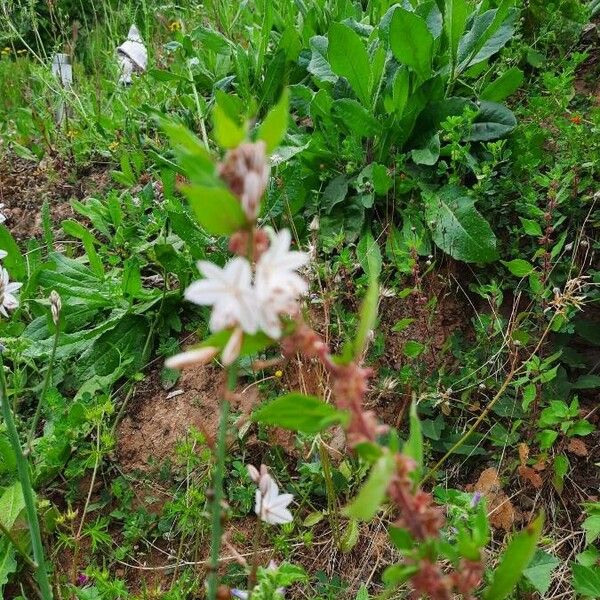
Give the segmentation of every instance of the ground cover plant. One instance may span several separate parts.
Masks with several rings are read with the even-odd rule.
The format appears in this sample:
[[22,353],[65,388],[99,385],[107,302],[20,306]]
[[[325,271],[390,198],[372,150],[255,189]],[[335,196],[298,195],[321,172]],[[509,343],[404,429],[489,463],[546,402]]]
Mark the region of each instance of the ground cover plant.
[[415,598],[600,598],[599,299],[600,34],[597,2],[488,0],[376,0],[220,1],[165,3],[117,0],[86,3],[12,0],[0,4],[0,598],[138,599]]

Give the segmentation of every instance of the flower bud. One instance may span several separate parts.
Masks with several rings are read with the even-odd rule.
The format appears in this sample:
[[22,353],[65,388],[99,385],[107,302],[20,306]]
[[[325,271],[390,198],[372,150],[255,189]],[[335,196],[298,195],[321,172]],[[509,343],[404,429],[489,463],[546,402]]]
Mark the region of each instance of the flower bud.
[[209,346],[199,348],[186,351],[168,358],[165,362],[165,367],[172,369],[183,369],[188,367],[206,364],[210,362],[218,353],[220,349],[210,346]]
[[62,304],[60,296],[55,290],[52,290],[49,297],[52,317],[54,324],[58,325],[59,320],[62,307]]

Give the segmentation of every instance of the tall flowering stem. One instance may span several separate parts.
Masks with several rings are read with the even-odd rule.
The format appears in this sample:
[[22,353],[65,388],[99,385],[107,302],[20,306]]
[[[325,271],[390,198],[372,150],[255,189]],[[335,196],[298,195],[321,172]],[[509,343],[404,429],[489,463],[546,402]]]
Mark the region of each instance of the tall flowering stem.
[[229,403],[228,396],[235,388],[237,380],[237,364],[235,363],[228,368],[227,375],[226,389],[220,406],[221,411],[218,432],[214,450],[216,459],[212,490],[211,517],[211,531],[209,571],[207,579],[208,587],[208,600],[213,600],[217,599],[219,557],[223,532],[222,507],[224,496],[223,484],[225,472],[226,442],[229,411]]
[[16,458],[18,475],[21,486],[30,533],[34,559],[36,566],[36,577],[42,600],[52,600],[53,596],[46,568],[43,546],[33,490],[29,470],[29,464],[23,452],[8,398],[2,357],[0,352],[0,400],[3,416],[12,448]]

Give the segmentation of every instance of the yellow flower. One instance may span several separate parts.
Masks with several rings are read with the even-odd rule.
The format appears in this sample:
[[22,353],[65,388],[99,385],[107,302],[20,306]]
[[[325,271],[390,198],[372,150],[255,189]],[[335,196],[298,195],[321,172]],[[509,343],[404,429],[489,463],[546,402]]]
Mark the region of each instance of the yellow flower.
[[281,378],[283,374],[282,370],[276,370],[274,374],[276,378]]
[[181,21],[175,20],[169,24],[169,28],[171,32],[180,31],[182,27]]
[[114,152],[119,146],[119,142],[118,141],[114,141],[110,143],[108,147],[110,151]]

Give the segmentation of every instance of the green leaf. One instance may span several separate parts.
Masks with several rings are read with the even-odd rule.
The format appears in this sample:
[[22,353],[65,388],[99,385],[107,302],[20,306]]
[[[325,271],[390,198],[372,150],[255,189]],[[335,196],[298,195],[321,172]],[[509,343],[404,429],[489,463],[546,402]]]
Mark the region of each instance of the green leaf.
[[330,28],[328,36],[329,40],[328,57],[332,70],[339,76],[346,78],[351,87],[363,105],[368,106],[370,97],[370,88],[371,70],[369,56],[360,36],[348,26],[341,23],[333,23]]
[[593,389],[600,388],[600,375],[583,375],[578,378],[573,385],[573,389]]
[[506,71],[498,78],[494,81],[488,84],[482,91],[479,99],[496,102],[500,102],[515,92],[520,86],[524,79],[524,74],[522,70],[516,67],[512,67]]
[[459,41],[464,31],[466,23],[468,11],[466,0],[445,0],[444,19],[444,27],[448,41],[452,64],[455,65]]
[[359,358],[362,354],[366,346],[369,335],[375,324],[377,316],[377,311],[379,295],[379,289],[377,277],[370,277],[369,287],[361,306],[360,313],[360,318],[354,345],[354,357]]
[[66,234],[81,240],[84,246],[85,251],[89,261],[90,267],[93,273],[99,276],[104,275],[104,267],[95,249],[95,244],[101,244],[92,233],[83,225],[77,221],[73,220],[64,220],[61,224],[63,230]]
[[378,134],[380,130],[380,124],[372,113],[355,100],[350,98],[343,98],[334,101],[332,105],[332,114],[342,125],[358,135],[362,137],[372,137]]
[[514,536],[503,553],[501,561],[494,574],[492,582],[485,594],[485,600],[502,600],[510,594],[526,569],[535,553],[536,545],[541,534],[544,519],[541,513],[528,527]]
[[345,510],[351,518],[362,521],[370,521],[375,515],[379,509],[385,497],[388,486],[394,474],[396,467],[395,456],[388,451],[383,453],[374,465],[365,484],[361,488],[357,496],[349,506]]
[[496,239],[488,222],[479,214],[474,205],[474,201],[459,188],[452,186],[448,186],[437,193],[425,195],[426,211],[426,218],[432,233],[433,240],[440,248],[454,258],[467,262],[478,262],[485,263],[497,260]]
[[348,418],[347,413],[340,411],[316,397],[295,393],[289,393],[274,400],[261,407],[253,413],[252,419],[263,424],[314,434],[336,423],[345,423]]
[[239,200],[224,187],[210,187],[198,185],[182,186],[182,191],[188,199],[198,221],[207,232],[216,235],[229,235],[241,229],[247,224],[247,220]]
[[5,528],[10,531],[13,527],[19,515],[25,506],[22,490],[20,482],[16,481],[12,485],[5,489],[0,498],[0,520]]
[[348,553],[355,547],[357,542],[358,542],[360,529],[357,520],[351,519],[348,523],[340,539],[340,551],[343,553]]
[[415,340],[409,340],[404,344],[403,351],[404,355],[410,358],[415,358],[419,356],[425,349],[425,345]]
[[542,236],[542,232],[540,224],[537,222],[532,220],[519,217],[523,227],[524,231],[529,235],[535,236],[537,237]]
[[24,257],[22,255],[19,247],[10,232],[4,224],[0,224],[0,249],[7,251],[7,256],[3,259],[2,264],[7,270],[11,279],[21,282],[27,277],[27,269]]
[[582,527],[586,534],[586,545],[589,545],[595,542],[600,536],[600,514],[595,514],[586,518],[582,525]]
[[436,132],[426,138],[420,148],[411,149],[411,159],[417,164],[431,166],[435,164],[439,158],[440,154],[440,138],[438,133]]
[[6,539],[0,536],[0,598],[3,598],[3,587],[8,581],[8,576],[16,571],[17,563],[15,556],[15,550],[11,543]]
[[410,457],[415,461],[418,470],[422,469],[424,456],[423,447],[423,436],[421,428],[421,424],[417,414],[416,403],[412,401],[410,409],[409,422],[410,426],[409,433],[409,437],[403,448],[402,453]]
[[419,567],[415,565],[400,564],[396,565],[389,565],[384,571],[382,575],[382,580],[388,588],[400,586],[406,582],[415,574],[419,571]]
[[338,175],[328,183],[323,192],[323,209],[327,212],[331,212],[332,209],[346,198],[348,191],[348,181],[345,175]]
[[382,264],[382,257],[380,249],[370,230],[367,230],[361,238],[357,246],[357,256],[363,270],[370,278],[378,278],[381,272]]
[[589,567],[572,563],[571,568],[573,576],[573,585],[574,589],[578,594],[595,599],[600,598],[600,567],[597,566]]
[[501,261],[508,269],[512,274],[518,277],[525,277],[531,273],[534,268],[532,264],[527,261],[522,259],[515,259],[510,261]]
[[421,80],[425,80],[429,78],[432,72],[432,60],[434,39],[424,20],[414,13],[399,7],[394,12],[390,26],[390,46],[395,58],[401,63],[409,66],[415,71]]
[[289,90],[286,88],[283,92],[277,104],[270,111],[261,125],[258,130],[258,139],[265,141],[267,153],[270,153],[279,145],[286,133],[288,123],[289,107]]
[[548,553],[538,549],[529,565],[524,571],[524,575],[535,588],[542,596],[548,591],[552,581],[552,574],[554,570],[560,562],[558,558]]
[[355,600],[369,600],[370,597],[366,586],[363,582],[356,596]]
[[481,101],[479,111],[473,122],[470,134],[467,138],[468,141],[487,141],[499,138],[511,132],[516,126],[517,122],[515,117],[511,110],[504,105],[493,102]]
[[231,119],[220,105],[216,103],[213,113],[214,134],[216,142],[223,148],[229,149],[237,147],[245,139],[246,135],[245,129],[241,127]]

